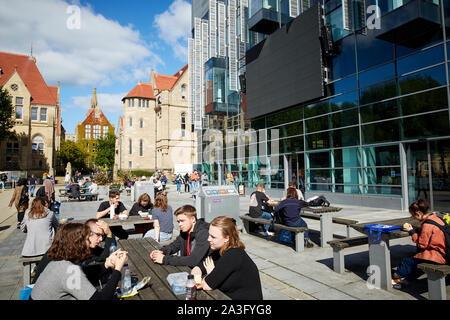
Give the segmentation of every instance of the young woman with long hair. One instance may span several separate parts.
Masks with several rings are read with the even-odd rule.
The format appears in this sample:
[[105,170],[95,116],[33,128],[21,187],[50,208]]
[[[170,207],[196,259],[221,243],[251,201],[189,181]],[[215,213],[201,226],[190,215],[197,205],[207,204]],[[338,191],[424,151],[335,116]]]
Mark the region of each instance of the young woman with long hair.
[[159,192],[155,198],[154,205],[152,211],[152,218],[154,221],[154,229],[149,230],[144,237],[150,237],[154,239],[159,242],[167,241],[171,239],[173,234],[173,217],[172,206],[168,205],[168,201],[167,196],[165,192]]

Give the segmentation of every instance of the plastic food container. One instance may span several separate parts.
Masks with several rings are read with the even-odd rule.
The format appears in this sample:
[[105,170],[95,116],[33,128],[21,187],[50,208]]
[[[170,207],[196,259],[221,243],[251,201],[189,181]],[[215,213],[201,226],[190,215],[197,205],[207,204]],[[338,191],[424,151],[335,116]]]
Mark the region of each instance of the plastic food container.
[[186,272],[181,272],[179,273],[172,273],[167,276],[167,280],[173,291],[175,295],[184,294],[186,293],[186,286],[188,273]]

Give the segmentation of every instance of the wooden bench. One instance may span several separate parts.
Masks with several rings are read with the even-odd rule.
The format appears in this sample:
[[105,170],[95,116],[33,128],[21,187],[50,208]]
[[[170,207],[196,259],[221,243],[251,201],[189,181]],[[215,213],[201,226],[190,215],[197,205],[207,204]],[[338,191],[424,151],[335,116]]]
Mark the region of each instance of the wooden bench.
[[31,275],[33,266],[38,264],[41,260],[43,256],[38,256],[40,257],[32,257],[28,258],[24,257],[19,258],[19,263],[22,263],[23,267],[23,285],[25,286],[31,284]]
[[[347,237],[350,238],[351,236],[351,232],[352,228],[350,227],[352,224],[356,224],[359,222],[355,220],[346,219],[337,217],[333,217],[332,219],[333,223],[344,225],[346,226],[347,233]],[[320,217],[317,215],[312,213],[304,212],[302,214],[301,212],[301,217],[304,218],[312,219],[316,220],[320,220]]]
[[[273,225],[274,229],[282,230],[286,230],[295,233],[295,249],[298,253],[304,251],[304,232],[308,230],[308,228],[300,227],[291,227],[280,224],[274,223]],[[249,233],[250,227],[249,222],[252,222],[258,224],[268,225],[272,225],[272,222],[270,220],[259,218],[253,218],[248,215],[241,215],[240,218],[243,221],[245,233]]]
[[428,288],[429,298],[431,300],[447,300],[446,293],[446,284],[445,280],[446,276],[450,274],[450,265],[437,265],[425,263],[420,263],[422,264],[418,264],[418,268],[422,270],[426,273],[427,277]]
[[333,270],[338,273],[343,273],[345,269],[345,263],[343,250],[347,248],[353,247],[361,245],[368,244],[368,236],[365,235],[361,236],[330,241],[326,242],[333,248]]

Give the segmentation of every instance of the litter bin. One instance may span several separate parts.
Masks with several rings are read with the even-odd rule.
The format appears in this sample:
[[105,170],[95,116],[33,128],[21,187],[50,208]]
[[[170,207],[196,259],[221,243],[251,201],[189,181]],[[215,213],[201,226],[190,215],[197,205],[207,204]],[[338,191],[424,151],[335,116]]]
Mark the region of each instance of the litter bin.
[[154,185],[152,182],[148,181],[136,181],[132,187],[131,188],[131,201],[132,201],[136,202],[140,196],[141,195],[145,193],[147,193],[151,198],[154,203]]
[[235,219],[237,224],[240,224],[239,213],[240,215],[239,202],[239,194],[234,185],[224,185],[220,186],[202,186],[196,198],[196,203],[197,217],[204,218],[207,223],[211,222],[215,217],[225,215],[229,216]]

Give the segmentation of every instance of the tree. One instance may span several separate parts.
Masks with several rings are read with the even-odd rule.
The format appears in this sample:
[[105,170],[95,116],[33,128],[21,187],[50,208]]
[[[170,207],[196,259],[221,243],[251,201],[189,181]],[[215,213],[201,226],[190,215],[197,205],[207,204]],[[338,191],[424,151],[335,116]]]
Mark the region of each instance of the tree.
[[106,137],[98,139],[96,146],[96,155],[94,161],[95,165],[100,166],[105,166],[112,169],[114,164],[115,146],[115,135],[110,133]]
[[11,97],[6,89],[3,89],[3,87],[0,87],[0,141],[9,137],[15,133],[11,129],[14,125],[14,121],[12,116],[13,114],[13,107],[11,101]]
[[61,162],[65,165],[70,162],[73,168],[78,169],[83,169],[85,166],[85,161],[88,155],[79,145],[72,141],[63,140],[61,144],[60,150],[57,151],[57,156]]

